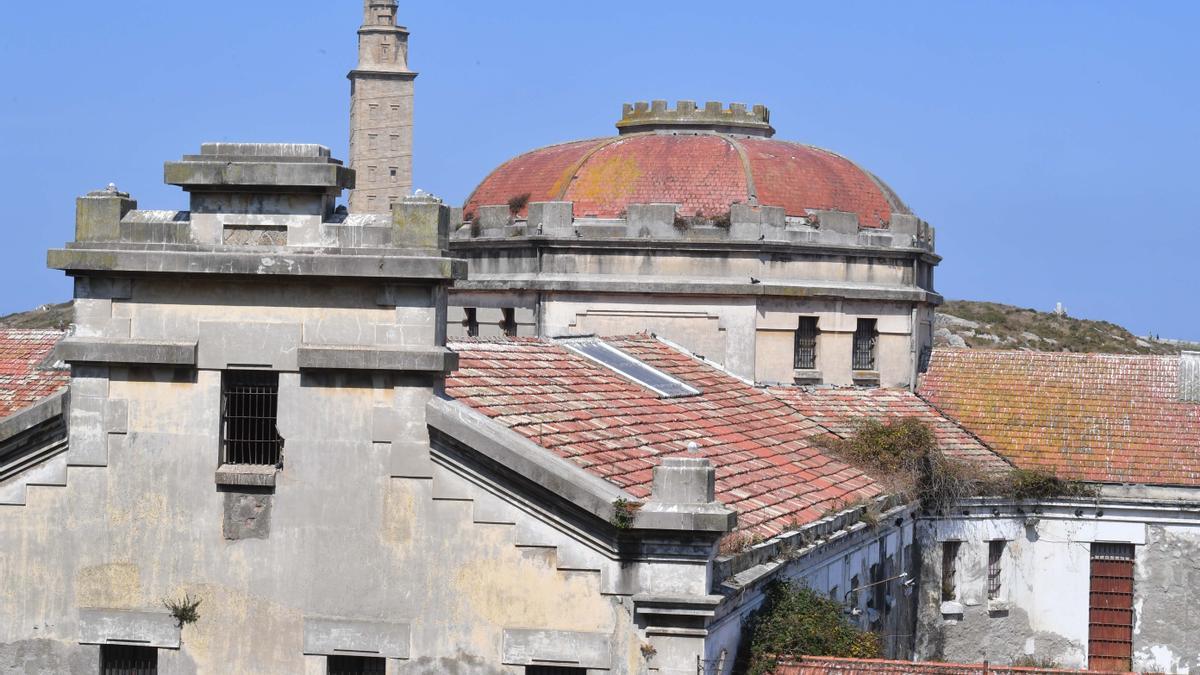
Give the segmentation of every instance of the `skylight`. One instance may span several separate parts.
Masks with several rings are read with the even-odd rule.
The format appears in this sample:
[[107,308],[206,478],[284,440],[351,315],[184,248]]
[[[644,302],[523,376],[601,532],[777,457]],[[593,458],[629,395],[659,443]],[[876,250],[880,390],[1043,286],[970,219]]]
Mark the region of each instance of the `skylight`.
[[566,348],[656,393],[662,398],[669,398],[700,395],[700,391],[662,372],[595,337],[565,339],[558,341]]

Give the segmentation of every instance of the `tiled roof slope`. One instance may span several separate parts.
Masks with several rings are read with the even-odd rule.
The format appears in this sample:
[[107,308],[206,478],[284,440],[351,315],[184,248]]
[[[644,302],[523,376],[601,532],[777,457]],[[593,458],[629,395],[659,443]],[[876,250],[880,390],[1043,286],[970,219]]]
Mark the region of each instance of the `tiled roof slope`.
[[739,530],[770,537],[792,526],[818,520],[829,507],[881,495],[881,488],[863,472],[822,453],[811,442],[813,436],[829,433],[772,395],[648,336],[605,339],[609,344],[702,391],[698,396],[666,399],[554,343],[532,339],[470,340],[449,345],[460,357],[460,369],[447,380],[447,394],[562,457],[643,499],[650,495],[652,468],[667,456],[683,453],[692,440],[700,446],[699,454],[716,464],[717,499],[738,512]]
[[1038,668],[993,666],[980,664],[927,663],[823,657],[803,657],[794,661],[782,664],[773,671],[773,675],[874,675],[884,673],[903,675],[1056,675],[1068,673],[1079,673],[1087,671]]
[[924,377],[918,393],[1021,468],[1052,470],[1064,477],[1097,482],[1200,486],[1200,404],[1182,402],[1178,399],[1179,357],[935,349],[930,370]]
[[45,363],[56,345],[64,335],[61,331],[0,329],[0,419],[6,418],[67,386],[71,375],[65,367],[55,368]]
[[846,437],[854,433],[862,419],[891,420],[906,418],[916,418],[927,424],[932,430],[943,453],[950,458],[969,461],[986,470],[1001,471],[1011,468],[1009,464],[980,441],[912,392],[900,389],[854,388],[809,389],[794,387],[773,387],[770,392],[793,407],[800,413],[840,436]]

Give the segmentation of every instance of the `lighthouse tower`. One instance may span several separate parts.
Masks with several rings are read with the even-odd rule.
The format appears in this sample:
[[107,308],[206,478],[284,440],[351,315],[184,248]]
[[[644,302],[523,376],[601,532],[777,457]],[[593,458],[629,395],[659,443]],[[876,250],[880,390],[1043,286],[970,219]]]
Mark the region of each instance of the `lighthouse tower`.
[[351,82],[351,110],[350,165],[356,172],[356,188],[350,195],[350,211],[363,213],[389,213],[390,205],[410,193],[412,188],[413,104],[414,80],[418,74],[408,69],[408,31],[397,24],[397,0],[364,0],[364,20],[359,32],[359,53],[357,67],[347,75]]

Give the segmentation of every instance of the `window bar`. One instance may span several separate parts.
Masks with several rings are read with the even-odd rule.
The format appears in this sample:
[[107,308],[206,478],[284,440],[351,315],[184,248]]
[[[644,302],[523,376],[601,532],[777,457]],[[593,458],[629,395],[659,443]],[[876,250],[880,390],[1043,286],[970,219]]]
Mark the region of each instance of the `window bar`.
[[989,542],[988,583],[988,599],[993,600],[999,598],[1001,587],[1001,561],[1006,541],[1000,540]]
[[801,370],[814,370],[816,366],[816,358],[818,322],[816,317],[800,317],[798,329],[796,335],[794,368]]
[[948,541],[943,543],[942,580],[942,600],[945,602],[955,601],[957,595],[956,582],[956,566],[958,553],[961,542],[955,541]]
[[871,371],[876,370],[876,360],[875,356],[877,339],[876,319],[859,319],[854,336],[853,351],[853,362],[852,366],[853,370]]

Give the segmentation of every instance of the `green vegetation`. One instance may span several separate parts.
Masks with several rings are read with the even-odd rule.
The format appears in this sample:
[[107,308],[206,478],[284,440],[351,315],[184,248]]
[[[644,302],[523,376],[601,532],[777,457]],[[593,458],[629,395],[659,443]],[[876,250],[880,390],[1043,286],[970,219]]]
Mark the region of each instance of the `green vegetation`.
[[609,523],[619,530],[628,530],[632,528],[636,511],[639,505],[622,498],[614,501],[613,505],[614,511]]
[[765,603],[744,625],[742,641],[734,671],[755,675],[765,675],[773,671],[781,657],[822,656],[857,658],[878,658],[882,651],[879,636],[854,626],[846,617],[840,598],[832,599],[824,597],[804,586],[777,581],[767,587]]
[[170,611],[172,616],[176,619],[178,627],[181,628],[188,624],[194,623],[199,620],[198,607],[202,601],[198,599],[192,600],[189,595],[185,593],[184,599],[178,601],[172,600],[163,600],[164,606]]
[[[1176,354],[1182,349],[1198,349],[1199,345],[1183,345],[1136,336],[1121,326],[1105,321],[1088,320],[996,303],[954,300],[947,302],[937,310],[942,316],[938,328],[945,328],[965,342],[968,347],[978,349],[1021,349],[1041,351],[1091,352],[1125,354]],[[946,335],[940,335],[939,346],[951,345]],[[954,317],[971,323],[955,322]]]

